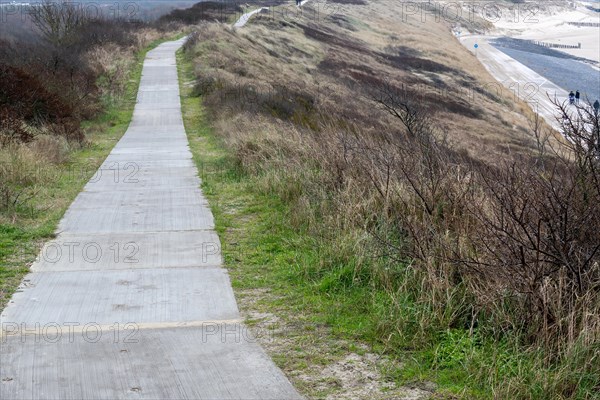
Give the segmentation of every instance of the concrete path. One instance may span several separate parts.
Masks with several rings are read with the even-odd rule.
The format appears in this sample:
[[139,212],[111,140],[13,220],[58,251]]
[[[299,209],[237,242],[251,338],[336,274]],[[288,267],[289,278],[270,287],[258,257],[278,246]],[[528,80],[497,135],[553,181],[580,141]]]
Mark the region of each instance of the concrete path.
[[[233,26],[235,28],[240,28],[244,26],[248,23],[252,16],[264,10],[268,10],[271,8],[269,7],[263,7],[252,11],[248,13],[243,14]],[[311,0],[302,0],[299,6],[300,7],[309,2]],[[295,2],[294,5],[295,7]]]
[[252,16],[264,10],[268,10],[270,8],[268,7],[263,7],[258,9],[257,9],[250,12],[242,15],[238,21],[233,25],[235,28],[239,28],[245,26],[248,22]]
[[93,178],[69,208],[60,224],[57,239],[46,245],[18,291],[0,316],[0,399],[296,399],[300,397],[285,377],[264,352],[241,322],[227,272],[222,268],[219,239],[215,233],[212,214],[199,188],[200,183],[182,121],[175,53],[184,40],[162,44],[147,54],[133,119],[128,130]]
[[[490,73],[494,77],[503,85],[510,95],[516,95],[522,100],[526,102],[552,126],[559,130],[560,127],[555,117],[559,114],[551,99],[557,98],[561,103],[567,100],[568,92],[524,65],[492,46],[488,41],[491,37],[476,35],[466,35],[459,38],[462,43],[473,52]],[[477,44],[478,48],[473,47]]]

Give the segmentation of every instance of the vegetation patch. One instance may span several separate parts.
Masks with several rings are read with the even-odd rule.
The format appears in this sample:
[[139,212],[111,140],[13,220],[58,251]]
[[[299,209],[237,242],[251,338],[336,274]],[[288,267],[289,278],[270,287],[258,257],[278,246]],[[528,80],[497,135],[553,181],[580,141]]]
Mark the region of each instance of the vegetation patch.
[[[190,144],[202,181],[202,189],[211,204],[226,266],[229,271],[240,310],[253,334],[299,391],[310,398],[377,399],[402,398],[420,398],[428,395],[429,391],[395,384],[391,376],[386,375],[381,371],[398,369],[399,364],[388,357],[372,353],[367,342],[373,333],[371,293],[352,284],[352,269],[347,267],[338,273],[327,274],[315,279],[306,273],[305,266],[322,263],[328,248],[319,244],[318,238],[309,237],[306,230],[290,225],[290,209],[277,195],[256,190],[255,185],[263,185],[264,181],[241,169],[237,157],[214,131],[201,97],[195,94],[190,84],[195,78],[191,59],[180,51],[178,58],[184,120]],[[340,276],[347,277],[345,285],[337,280]],[[340,262],[349,255],[339,255]],[[361,332],[369,335],[358,335],[358,326]]]
[[[175,36],[176,32],[170,34],[151,29],[139,29],[129,40],[138,44],[133,47],[120,48],[110,41],[102,46],[91,46],[86,57],[91,57],[86,71],[94,71],[95,81],[89,102],[99,110],[92,119],[84,119],[82,112],[64,105],[74,99],[64,100],[65,93],[85,92],[86,87],[76,86],[59,94],[56,90],[61,74],[49,80],[41,80],[30,73],[31,65],[15,57],[7,59],[15,65],[0,67],[0,73],[13,74],[14,80],[0,85],[0,107],[3,111],[0,140],[0,308],[4,307],[46,241],[53,238],[55,229],[65,210],[93,175],[128,127],[137,95],[137,90],[146,53],[160,42],[165,35]],[[106,34],[115,36],[114,27],[111,23]],[[23,46],[37,46],[26,42]],[[101,29],[97,25],[93,30]]]
[[[410,386],[442,398],[588,399],[596,396],[600,375],[596,361],[598,337],[597,259],[598,181],[590,127],[598,126],[598,118],[581,108],[583,124],[574,124],[562,134],[574,139],[567,143],[554,136],[521,105],[502,94],[487,96],[486,81],[489,77],[453,39],[450,27],[433,26],[418,39],[410,37],[415,20],[402,25],[381,16],[395,3],[369,3],[376,10],[366,17],[361,6],[347,6],[351,17],[363,16],[370,28],[350,32],[331,21],[295,21],[271,29],[274,23],[259,16],[243,33],[209,23],[199,26],[197,43],[186,48],[186,60],[193,63],[194,75],[212,82],[211,90],[202,93],[203,110],[196,113],[202,134],[191,138],[213,149],[205,155],[197,144],[195,152],[215,164],[203,170],[219,171],[205,178],[204,189],[213,203],[226,258],[241,303],[256,326],[311,326],[302,333],[312,343],[363,343],[362,351],[391,361],[378,364],[379,381],[392,384],[393,391]],[[320,392],[299,371],[313,368],[328,377],[319,366],[340,363],[352,352],[361,353],[344,345],[331,345],[330,355],[276,350],[283,342],[295,340],[274,336],[274,358],[307,395],[335,398],[336,391]],[[247,93],[258,91],[258,105],[272,89],[292,84],[288,97],[293,104],[300,93],[315,100],[310,111],[297,120],[282,113],[256,112]],[[379,57],[399,45],[415,48],[402,54],[435,63],[427,67],[402,68]],[[460,54],[449,67],[438,68],[450,56],[440,43]],[[476,100],[458,95],[467,82],[479,95]],[[241,95],[225,95],[237,87],[244,88]],[[435,89],[458,93],[446,98]],[[286,106],[283,95],[271,99]]]

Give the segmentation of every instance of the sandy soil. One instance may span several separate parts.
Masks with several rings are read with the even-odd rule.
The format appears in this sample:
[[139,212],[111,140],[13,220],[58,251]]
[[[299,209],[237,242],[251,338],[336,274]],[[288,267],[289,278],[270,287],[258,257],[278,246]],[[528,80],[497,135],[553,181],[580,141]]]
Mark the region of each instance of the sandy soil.
[[[560,103],[567,100],[567,92],[534,71],[498,50],[488,42],[491,37],[476,35],[463,35],[460,42],[477,55],[478,59],[486,68],[504,87],[513,92],[515,96],[526,102],[536,112],[542,116],[549,125],[557,129],[561,128],[556,119],[557,113],[553,100],[555,96]],[[474,49],[474,44],[478,44],[478,50]]]
[[600,27],[579,27],[568,24],[571,22],[583,22],[600,23],[600,13],[593,12],[584,6],[588,3],[576,2],[576,8],[567,8],[551,7],[534,15],[532,11],[520,11],[517,15],[503,12],[499,21],[494,22],[496,29],[491,33],[498,36],[507,36],[522,39],[533,40],[561,44],[573,45],[582,44],[581,49],[558,49],[573,56],[585,58],[594,61],[597,65],[600,64]]
[[369,346],[359,343],[350,343],[329,334],[329,328],[323,327],[314,328],[319,332],[315,340],[312,324],[290,324],[286,322],[287,318],[285,310],[277,310],[277,315],[270,313],[265,306],[265,301],[273,300],[274,296],[269,290],[256,289],[252,290],[238,290],[236,295],[241,314],[251,327],[251,334],[276,361],[299,391],[310,398],[316,398],[326,400],[361,400],[365,399],[380,400],[423,400],[431,398],[436,389],[435,383],[421,382],[411,387],[401,387],[386,379],[382,374],[383,370],[398,368],[398,362],[386,357],[369,352]]
[[[488,35],[472,35],[460,28],[456,28],[455,33],[461,29],[460,42],[472,51],[491,74],[507,88],[518,89],[515,93],[518,97],[525,101],[552,126],[559,129],[560,125],[556,119],[556,108],[553,103],[554,97],[560,102],[566,101],[567,90],[560,87],[543,76],[493,47],[488,41],[494,38],[504,36],[557,43],[572,44],[582,43],[582,49],[560,50],[568,54],[589,59],[597,68],[600,64],[600,27],[580,28],[568,24],[568,22],[600,22],[600,13],[595,13],[585,8],[585,2],[577,2],[575,8],[552,6],[533,14],[530,9],[521,9],[518,13],[503,8],[494,23],[495,27]],[[479,49],[473,49],[476,43]]]

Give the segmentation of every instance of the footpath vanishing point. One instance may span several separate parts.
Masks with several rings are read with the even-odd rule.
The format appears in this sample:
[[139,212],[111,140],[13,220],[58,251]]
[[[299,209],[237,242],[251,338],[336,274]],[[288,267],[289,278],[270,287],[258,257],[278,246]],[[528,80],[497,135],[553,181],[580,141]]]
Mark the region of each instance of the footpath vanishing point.
[[148,53],[145,61],[133,118],[127,131],[102,165],[95,178],[88,183],[69,208],[59,225],[57,238],[47,245],[0,317],[0,399],[299,399],[299,395],[254,339],[241,320],[228,275],[221,263],[219,239],[215,232],[211,211],[200,189],[200,179],[189,148],[181,112],[175,53],[184,39],[162,44]]

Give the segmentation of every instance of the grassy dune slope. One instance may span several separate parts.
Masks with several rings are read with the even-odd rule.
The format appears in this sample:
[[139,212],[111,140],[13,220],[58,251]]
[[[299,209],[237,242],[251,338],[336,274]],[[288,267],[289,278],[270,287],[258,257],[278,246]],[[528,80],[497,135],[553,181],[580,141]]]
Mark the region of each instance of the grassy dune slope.
[[[565,220],[551,210],[558,203],[567,205],[574,234],[565,239],[580,254],[593,250],[596,207],[591,204],[580,174],[558,176],[552,168],[554,157],[539,151],[531,126],[531,110],[493,80],[469,51],[460,45],[445,22],[423,24],[419,17],[402,18],[402,3],[390,1],[333,1],[337,8],[320,9],[319,2],[308,3],[301,15],[278,8],[259,15],[243,31],[212,23],[202,23],[182,54],[186,127],[217,222],[241,309],[259,332],[270,332],[262,341],[296,386],[310,398],[409,398],[432,395],[436,398],[596,399],[600,382],[597,359],[598,325],[593,267],[585,279],[591,286],[575,288],[562,267],[534,258],[540,252],[521,241],[521,234],[535,236],[546,246],[546,225]],[[526,207],[528,221],[519,220],[519,207]],[[547,132],[549,143],[560,142]],[[569,161],[559,167],[571,172]],[[516,235],[507,239],[501,229]]]
[[422,104],[436,119],[452,141],[475,158],[505,157],[509,152],[521,152],[531,146],[529,135],[529,110],[508,90],[500,86],[450,32],[449,25],[443,21],[422,23],[420,17],[408,16],[403,24],[402,7],[393,2],[379,1],[362,6],[343,4],[325,10],[320,2],[306,5],[302,16],[275,10],[255,18],[252,24],[236,33],[226,30],[212,31],[214,42],[205,41],[198,54],[205,86],[209,89],[211,79],[221,79],[227,87],[219,88],[220,97],[231,97],[232,103],[240,103],[252,113],[262,106],[261,102],[278,97],[292,99],[296,93],[303,95],[308,110],[294,110],[298,104],[279,105],[289,109],[274,111],[287,118],[302,112],[305,125],[317,124],[318,116],[312,114],[326,115],[333,120],[343,120],[374,132],[395,124],[393,118],[373,106],[371,97],[379,95],[377,88],[384,87],[405,90],[408,97]]

